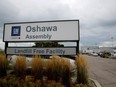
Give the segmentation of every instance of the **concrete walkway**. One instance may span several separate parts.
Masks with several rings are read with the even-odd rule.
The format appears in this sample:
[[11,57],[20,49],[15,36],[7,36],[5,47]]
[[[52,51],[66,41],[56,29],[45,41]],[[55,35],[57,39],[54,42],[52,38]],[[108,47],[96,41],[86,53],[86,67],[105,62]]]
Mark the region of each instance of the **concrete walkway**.
[[116,59],[109,59],[97,57],[90,56],[84,55],[88,62],[89,73],[89,77],[98,81],[102,86],[103,87],[116,87]]

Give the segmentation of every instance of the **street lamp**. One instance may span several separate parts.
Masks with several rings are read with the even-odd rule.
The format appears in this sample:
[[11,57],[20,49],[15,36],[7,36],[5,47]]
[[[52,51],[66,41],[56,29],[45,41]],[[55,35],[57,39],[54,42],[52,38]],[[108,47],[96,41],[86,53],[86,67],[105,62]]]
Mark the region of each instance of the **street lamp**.
[[115,38],[111,37],[112,43],[112,48],[113,46],[113,39]]

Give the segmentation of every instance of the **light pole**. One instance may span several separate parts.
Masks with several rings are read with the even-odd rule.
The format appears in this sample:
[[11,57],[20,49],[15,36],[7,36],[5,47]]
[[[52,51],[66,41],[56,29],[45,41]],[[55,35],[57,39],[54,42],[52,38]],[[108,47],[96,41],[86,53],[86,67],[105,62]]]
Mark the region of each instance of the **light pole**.
[[112,43],[112,48],[113,46],[113,39],[115,38],[111,37]]

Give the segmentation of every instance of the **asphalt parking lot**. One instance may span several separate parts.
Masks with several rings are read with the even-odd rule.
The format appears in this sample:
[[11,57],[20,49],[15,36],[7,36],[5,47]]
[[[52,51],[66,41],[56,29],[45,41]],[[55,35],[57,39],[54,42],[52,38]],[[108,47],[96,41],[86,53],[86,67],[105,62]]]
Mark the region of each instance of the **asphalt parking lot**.
[[103,87],[116,87],[116,59],[111,59],[96,57],[92,56],[84,55],[87,60],[88,64],[89,77],[98,81],[102,86]]

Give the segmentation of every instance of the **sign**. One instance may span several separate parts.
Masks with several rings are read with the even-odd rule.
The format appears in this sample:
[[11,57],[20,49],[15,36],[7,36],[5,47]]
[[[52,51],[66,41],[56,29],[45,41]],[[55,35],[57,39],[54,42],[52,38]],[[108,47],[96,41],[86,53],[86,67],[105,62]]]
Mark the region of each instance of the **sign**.
[[8,47],[7,50],[7,54],[13,54],[18,55],[16,54],[25,55],[54,55],[52,54],[61,55],[76,55],[76,48],[72,47],[74,48],[28,48],[14,47]]
[[38,41],[72,41],[77,40],[75,41],[79,40],[79,20],[64,20],[60,21],[48,21],[32,22],[16,23],[5,23],[4,26],[4,32],[3,41],[6,42],[11,42],[9,41],[13,42],[18,41],[18,42],[25,41],[26,43],[26,41],[30,42],[29,41],[33,42]]

